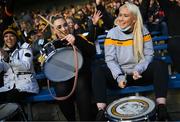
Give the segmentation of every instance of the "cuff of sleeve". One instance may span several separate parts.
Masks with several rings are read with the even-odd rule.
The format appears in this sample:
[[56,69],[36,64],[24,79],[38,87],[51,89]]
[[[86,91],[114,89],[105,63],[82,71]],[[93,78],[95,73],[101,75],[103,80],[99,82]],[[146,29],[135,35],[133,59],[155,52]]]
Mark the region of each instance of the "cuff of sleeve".
[[137,67],[136,66],[134,71],[136,71],[140,74],[142,74],[143,70],[141,68]]
[[126,80],[126,76],[125,75],[121,75],[117,77],[116,80],[119,84],[120,81],[123,81],[128,82]]

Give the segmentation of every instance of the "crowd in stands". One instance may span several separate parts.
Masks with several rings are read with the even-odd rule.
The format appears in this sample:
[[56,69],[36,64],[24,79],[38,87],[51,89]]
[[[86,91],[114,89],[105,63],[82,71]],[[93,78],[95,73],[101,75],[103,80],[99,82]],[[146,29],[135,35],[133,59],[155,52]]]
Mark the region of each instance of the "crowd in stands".
[[[74,5],[61,9],[52,7],[52,10],[38,10],[28,11],[30,10],[23,11],[19,14],[15,13],[12,16],[13,7],[14,0],[1,0],[0,5],[2,14],[0,16],[0,41],[2,50],[0,50],[2,56],[7,54],[2,51],[6,45],[10,51],[8,55],[14,59],[15,64],[13,64],[13,60],[9,60],[7,61],[2,58],[0,63],[1,67],[0,72],[3,68],[7,69],[19,62],[26,66],[23,70],[16,73],[23,72],[27,73],[21,75],[26,75],[41,72],[43,67],[44,59],[41,51],[45,44],[52,41],[59,40],[66,40],[70,44],[74,44],[81,51],[84,60],[83,65],[79,72],[79,77],[77,87],[73,96],[64,101],[60,101],[59,105],[68,121],[75,121],[75,112],[74,101],[76,101],[79,110],[80,120],[95,120],[91,114],[92,112],[91,108],[92,88],[97,93],[100,91],[97,78],[101,79],[100,76],[105,74],[98,75],[99,71],[93,75],[94,80],[91,77],[92,73],[90,68],[96,54],[94,43],[98,35],[106,34],[108,33],[108,38],[117,39],[113,34],[117,32],[112,32],[112,28],[118,25],[116,21],[120,14],[119,8],[125,4],[130,3],[137,5],[141,13],[144,27],[145,28],[142,36],[146,36],[152,32],[157,31],[161,33],[161,35],[168,36],[170,35],[172,40],[180,41],[180,29],[176,30],[176,26],[180,27],[175,21],[173,24],[173,19],[179,20],[180,4],[179,0],[107,0],[97,0],[81,5]],[[67,82],[62,82],[55,84],[56,92],[59,96],[67,95],[72,87],[73,85],[73,79],[71,79]],[[166,76],[168,75],[164,67],[164,74],[161,78],[166,80],[161,83],[164,87],[165,91],[160,91],[156,83],[156,88],[157,98],[166,97],[167,91],[167,80]],[[179,57],[179,49],[175,50],[171,47],[172,56],[173,60],[178,67],[175,71],[179,72]],[[23,52],[20,57],[14,56],[13,52],[17,50],[22,51],[21,47],[24,43],[29,46],[25,46],[27,52]],[[107,58],[113,52],[107,52],[111,50],[107,43],[106,48],[106,63],[110,65],[110,59]],[[164,113],[159,112],[159,120],[163,120],[167,119],[167,114],[163,108],[162,110]],[[8,47],[6,40],[6,38],[14,38],[15,41],[12,46]],[[136,74],[134,71],[133,79],[136,80],[143,76],[140,74],[146,70],[140,72],[138,70]],[[5,90],[7,91],[16,89],[20,92],[16,84]],[[136,56],[140,58],[137,62],[143,57],[142,50],[137,52]],[[175,15],[167,10],[168,6],[177,12]],[[54,25],[54,27],[41,18],[40,15]],[[112,79],[116,80],[121,77],[113,75]],[[151,61],[152,68],[155,63],[148,59],[148,65]],[[159,99],[160,103],[165,104],[165,100]],[[101,115],[98,115],[97,120],[102,120]],[[37,93],[38,89],[36,86],[37,91],[31,91],[30,89],[30,93]],[[0,73],[2,78],[5,71],[6,74],[7,70]],[[109,68],[113,74],[115,67],[112,70],[109,66]],[[96,94],[95,98],[103,97]],[[35,72],[31,69],[33,64],[34,66]],[[12,94],[17,94],[17,91],[12,91]],[[106,107],[101,104],[99,108]],[[31,82],[36,84],[36,81],[31,80]],[[121,83],[118,87],[123,88]],[[3,67],[8,64],[8,68]],[[39,83],[39,87],[41,87],[42,83]],[[127,35],[132,32],[126,32]],[[30,84],[28,85],[31,87],[34,85]],[[96,102],[105,102],[96,100]],[[13,70],[8,72],[14,73]],[[136,13],[132,13],[137,17]],[[155,64],[159,66],[161,63]],[[92,80],[94,84],[91,86]],[[124,17],[129,16],[125,14]],[[177,31],[173,33],[174,29]],[[171,7],[175,5],[175,8]],[[170,43],[172,45],[178,45]],[[155,70],[151,71],[155,73]],[[158,82],[158,79],[154,80]],[[25,90],[25,93],[29,92]],[[120,31],[124,32],[123,29]],[[126,40],[128,39],[125,35]],[[111,30],[110,33],[108,31]],[[88,34],[84,35],[88,32]]]

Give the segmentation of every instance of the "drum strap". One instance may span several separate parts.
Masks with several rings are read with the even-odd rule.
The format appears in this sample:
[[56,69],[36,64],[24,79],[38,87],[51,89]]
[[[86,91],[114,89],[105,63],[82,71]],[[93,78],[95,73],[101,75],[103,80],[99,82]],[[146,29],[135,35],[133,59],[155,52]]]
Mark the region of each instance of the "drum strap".
[[75,71],[74,84],[72,89],[70,93],[66,96],[61,97],[57,97],[53,95],[51,90],[50,89],[50,82],[51,81],[47,80],[48,89],[52,97],[57,100],[65,100],[71,96],[75,90],[77,84],[78,72],[78,59],[77,50],[75,46],[73,45],[72,45],[74,53],[74,57]]

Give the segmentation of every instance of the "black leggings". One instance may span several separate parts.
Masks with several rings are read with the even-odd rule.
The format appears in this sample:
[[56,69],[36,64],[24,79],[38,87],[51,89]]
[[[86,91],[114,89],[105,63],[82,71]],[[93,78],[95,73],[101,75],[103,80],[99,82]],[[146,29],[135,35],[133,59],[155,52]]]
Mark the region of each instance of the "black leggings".
[[175,38],[174,36],[174,38],[169,40],[168,43],[168,50],[172,59],[175,70],[179,73],[180,73],[180,36],[179,38]]
[[[81,121],[86,121],[91,120],[91,77],[90,73],[86,72],[88,73],[80,73],[78,77],[77,86],[74,94],[69,98],[63,101],[60,101],[59,104],[60,108],[68,121],[75,121],[75,109],[74,100],[76,100],[76,102],[80,118]],[[55,88],[56,94],[59,96],[65,96],[69,94],[72,89],[73,83],[74,83],[74,79],[73,79],[64,82],[56,83]]]
[[[162,97],[166,97],[167,96],[168,82],[169,77],[168,76],[168,71],[167,64],[163,63],[165,62],[157,61],[153,61],[152,64],[151,62],[145,72],[142,73],[142,78],[137,80],[133,80],[132,75],[127,75],[127,86],[138,85],[145,85],[150,84],[153,82],[155,93],[156,98]],[[97,103],[98,102],[106,103],[106,91],[107,87],[112,89],[113,88],[119,88],[118,85],[117,81],[115,81],[113,77],[109,68],[105,65],[103,66],[98,66],[94,69],[92,77],[92,84],[93,94],[95,98],[95,102]]]
[[18,102],[18,103],[23,101],[21,100],[23,100],[28,96],[33,95],[33,93],[23,92],[18,91],[20,90],[15,89],[11,89],[11,90],[4,92],[0,92],[0,103],[13,102]]

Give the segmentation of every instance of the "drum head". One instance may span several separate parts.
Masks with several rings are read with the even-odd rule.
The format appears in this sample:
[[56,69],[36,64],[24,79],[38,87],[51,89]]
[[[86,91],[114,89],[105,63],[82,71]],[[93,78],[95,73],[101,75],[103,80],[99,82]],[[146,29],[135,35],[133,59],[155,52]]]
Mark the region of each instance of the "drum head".
[[[68,80],[74,77],[75,71],[74,56],[74,52],[72,48],[73,47],[62,47],[64,48],[59,48],[54,51],[53,50],[53,54],[49,54],[52,56],[49,56],[45,62],[44,67],[44,72],[47,78],[52,81],[55,82],[59,82]],[[78,69],[80,69],[83,63],[83,59],[81,54],[78,50],[77,52],[78,60]]]
[[3,120],[7,118],[13,114],[18,108],[18,105],[14,103],[9,103],[5,104],[1,104],[0,107],[0,120]]
[[127,120],[138,121],[142,120],[146,117],[150,117],[155,114],[155,102],[150,99],[145,97],[139,96],[132,96],[130,97],[126,97],[115,101],[108,105],[107,109],[106,110],[107,117],[111,120],[117,120],[115,121],[123,120]]

